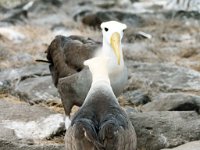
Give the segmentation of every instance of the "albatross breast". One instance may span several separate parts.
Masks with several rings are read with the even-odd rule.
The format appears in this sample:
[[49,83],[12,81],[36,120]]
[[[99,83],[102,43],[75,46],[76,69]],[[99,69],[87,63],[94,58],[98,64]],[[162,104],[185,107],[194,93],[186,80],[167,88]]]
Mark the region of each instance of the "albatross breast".
[[[89,90],[92,81],[90,73],[88,69],[84,68],[83,62],[88,59],[94,57],[99,51],[100,43],[93,41],[93,40],[77,36],[63,37],[65,36],[57,36],[50,45],[47,50],[47,58],[50,62],[50,66],[49,66],[55,86],[57,87],[60,94],[65,111],[65,112],[69,117],[73,105],[81,106]],[[116,96],[120,95],[127,81],[127,70],[124,64],[122,49],[121,40],[123,36],[123,31],[126,27],[126,25],[115,21],[107,22],[101,24],[103,35],[103,41],[100,55],[110,57],[110,61],[108,71],[111,83],[111,85]]]

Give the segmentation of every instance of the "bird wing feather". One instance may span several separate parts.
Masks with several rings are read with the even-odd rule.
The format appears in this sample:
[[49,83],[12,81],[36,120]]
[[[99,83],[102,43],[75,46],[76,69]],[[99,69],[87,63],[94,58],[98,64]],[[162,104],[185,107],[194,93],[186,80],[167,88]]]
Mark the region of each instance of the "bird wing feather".
[[99,143],[96,131],[93,124],[90,120],[86,119],[81,119],[76,123],[74,123],[74,125],[69,127],[67,131],[66,130],[65,139],[65,150],[103,150],[103,146]]
[[80,71],[84,68],[83,62],[93,56],[97,49],[100,45],[101,44],[90,39],[79,36],[71,36],[67,37],[59,35],[60,36],[56,36],[49,46],[46,52],[47,52],[47,58],[50,63],[50,69],[55,86],[57,87],[58,82],[59,78],[62,78],[73,74]]
[[120,120],[107,120],[101,127],[99,133],[99,137],[101,142],[104,146],[106,150],[111,150],[109,149],[116,150],[136,150],[136,146],[137,142],[136,134],[134,128],[129,120],[128,120],[127,124],[128,123],[126,127],[120,126],[119,127],[118,121]]
[[118,145],[116,150],[136,150],[137,145],[137,141],[136,134],[134,128],[130,122],[127,124],[129,124],[127,129],[126,130],[122,129],[119,130],[118,135]]

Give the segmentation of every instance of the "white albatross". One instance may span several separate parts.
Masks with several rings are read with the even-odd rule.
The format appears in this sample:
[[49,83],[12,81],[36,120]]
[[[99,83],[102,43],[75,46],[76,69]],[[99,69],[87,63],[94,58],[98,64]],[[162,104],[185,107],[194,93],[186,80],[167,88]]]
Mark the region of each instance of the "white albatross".
[[103,55],[110,58],[108,65],[108,72],[112,88],[116,96],[119,96],[122,92],[127,81],[128,77],[127,73],[127,69],[124,63],[122,47],[122,43],[123,33],[127,26],[125,24],[115,21],[109,21],[107,22],[102,22],[101,26],[103,37],[103,41],[102,46],[97,42],[91,39],[78,36],[72,36],[66,37],[62,36],[58,36],[52,41],[47,50],[47,57],[51,74],[55,85],[58,89],[67,117],[66,118],[66,128],[70,123],[69,116],[74,105],[81,106],[90,88],[92,81],[92,77],[90,72],[87,67],[84,67],[83,62],[87,60],[96,56],[101,56]]

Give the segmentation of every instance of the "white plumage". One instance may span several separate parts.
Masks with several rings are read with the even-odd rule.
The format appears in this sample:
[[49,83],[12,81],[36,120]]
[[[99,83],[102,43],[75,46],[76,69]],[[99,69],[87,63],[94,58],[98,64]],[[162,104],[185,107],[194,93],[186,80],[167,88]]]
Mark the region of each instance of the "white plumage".
[[96,55],[99,56],[104,55],[104,57],[108,57],[110,58],[108,64],[108,72],[111,83],[111,85],[116,96],[120,96],[119,95],[122,91],[124,87],[127,82],[127,69],[124,63],[122,47],[122,43],[121,41],[123,37],[123,31],[128,27],[124,24],[116,21],[109,21],[101,24],[101,27],[103,36],[103,40],[102,49],[100,49],[100,52]]
[[66,117],[66,125],[69,124],[69,118],[71,110],[74,105],[81,106],[90,88],[92,81],[92,77],[90,72],[83,64],[84,61],[92,58],[98,56],[108,57],[109,61],[107,64],[108,74],[110,81],[111,86],[115,95],[115,96],[119,96],[122,92],[127,81],[128,77],[127,73],[127,69],[124,63],[122,47],[121,41],[123,37],[123,32],[126,28],[126,25],[122,23],[114,21],[109,21],[101,24],[102,33],[103,35],[102,45],[99,49],[99,43],[94,41],[93,40],[78,36],[69,36],[71,37],[58,36],[53,40],[48,48],[47,53],[47,57],[50,63],[50,69],[54,83],[60,93],[65,112],[68,117]]

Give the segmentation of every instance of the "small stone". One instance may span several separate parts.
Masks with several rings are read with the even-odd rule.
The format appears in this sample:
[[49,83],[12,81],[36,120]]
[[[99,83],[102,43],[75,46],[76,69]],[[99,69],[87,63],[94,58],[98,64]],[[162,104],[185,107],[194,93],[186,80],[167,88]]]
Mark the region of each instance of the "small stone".
[[151,101],[148,95],[146,94],[140,90],[135,90],[137,91],[128,91],[124,93],[126,94],[123,94],[123,95],[128,102],[135,105],[135,106],[142,105],[143,105]]
[[8,93],[11,89],[10,88],[11,86],[9,81],[5,80],[4,81],[0,81],[0,94]]
[[10,58],[8,59],[14,63],[18,63],[22,64],[33,63],[35,60],[32,58],[34,57],[27,53],[18,53],[18,54],[13,56]]
[[142,109],[144,111],[195,111],[200,112],[200,96],[192,95],[193,94],[177,93],[162,93],[152,98],[152,102],[149,103],[143,106]]
[[0,35],[10,40],[11,41],[13,41],[15,43],[20,43],[26,38],[25,35],[9,27],[0,27]]

